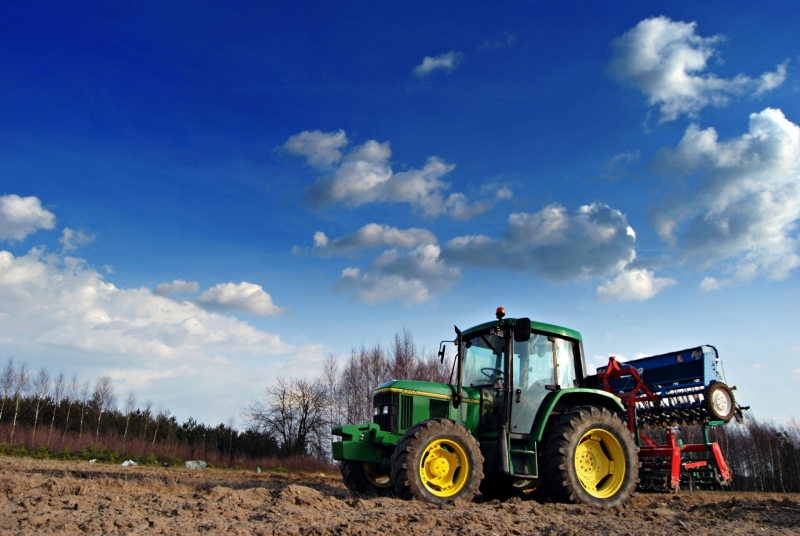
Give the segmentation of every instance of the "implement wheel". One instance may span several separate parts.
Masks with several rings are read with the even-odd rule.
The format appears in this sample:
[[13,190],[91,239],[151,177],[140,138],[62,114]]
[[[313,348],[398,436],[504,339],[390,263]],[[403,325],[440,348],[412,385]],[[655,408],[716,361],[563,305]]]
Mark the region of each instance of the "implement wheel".
[[723,382],[714,381],[707,386],[704,393],[704,406],[707,411],[713,420],[720,420],[727,423],[734,417],[736,409],[734,396],[731,389]]
[[550,499],[557,502],[581,503],[602,508],[609,508],[622,505],[630,498],[638,481],[638,450],[632,435],[617,417],[604,408],[587,406],[575,408],[563,415],[555,424],[548,435],[543,452],[543,487]]
[[382,470],[375,464],[369,462],[351,461],[342,461],[339,466],[343,477],[344,482],[347,487],[355,497],[371,497],[392,496],[394,493],[394,484],[391,479],[388,471]]
[[399,442],[393,455],[391,477],[395,484],[395,490],[398,496],[405,499],[418,499],[437,504],[445,504],[453,500],[460,499],[471,501],[476,493],[483,476],[483,458],[476,440],[464,426],[447,419],[430,419],[422,422],[410,428]]

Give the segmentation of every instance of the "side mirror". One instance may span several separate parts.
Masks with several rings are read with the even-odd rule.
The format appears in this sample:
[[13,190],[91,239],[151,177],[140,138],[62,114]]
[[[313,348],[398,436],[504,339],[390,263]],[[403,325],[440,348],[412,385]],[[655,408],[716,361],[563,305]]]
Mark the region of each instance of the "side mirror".
[[529,318],[519,318],[515,320],[514,329],[514,342],[526,342],[530,339],[531,335],[531,324]]

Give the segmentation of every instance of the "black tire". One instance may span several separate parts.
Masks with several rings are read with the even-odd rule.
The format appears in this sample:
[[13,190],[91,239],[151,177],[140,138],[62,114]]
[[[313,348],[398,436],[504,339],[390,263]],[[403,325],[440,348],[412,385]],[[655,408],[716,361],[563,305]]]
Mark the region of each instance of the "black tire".
[[708,413],[712,420],[719,420],[727,423],[734,417],[736,410],[735,398],[731,389],[723,382],[714,381],[707,386],[704,392],[704,407]]
[[392,458],[392,466],[391,477],[395,484],[395,491],[398,496],[405,499],[418,499],[437,504],[446,504],[457,499],[471,501],[477,492],[483,476],[483,458],[478,443],[465,427],[453,421],[445,419],[429,419],[409,428],[398,443]]
[[543,492],[554,502],[580,503],[602,508],[620,507],[630,498],[638,482],[638,449],[631,434],[619,418],[604,408],[589,406],[575,408],[561,416],[552,427],[544,443],[542,459]]
[[394,484],[391,480],[388,472],[380,470],[377,465],[368,462],[352,461],[341,461],[339,467],[342,474],[345,485],[356,498],[366,498],[390,496],[394,496]]

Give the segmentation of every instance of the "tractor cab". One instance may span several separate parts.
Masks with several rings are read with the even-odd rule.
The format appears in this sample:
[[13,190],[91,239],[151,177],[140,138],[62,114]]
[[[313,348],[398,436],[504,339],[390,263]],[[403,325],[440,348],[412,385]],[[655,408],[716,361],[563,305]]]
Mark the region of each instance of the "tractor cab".
[[582,386],[584,365],[582,357],[580,334],[554,325],[531,322],[529,318],[505,319],[504,309],[499,307],[496,313],[497,321],[477,326],[462,333],[457,330],[458,392],[478,390],[480,394],[480,412],[479,425],[475,432],[487,465],[494,466],[490,472],[514,476],[520,479],[535,479],[537,475],[534,435],[534,425],[543,401],[556,398],[553,393]]

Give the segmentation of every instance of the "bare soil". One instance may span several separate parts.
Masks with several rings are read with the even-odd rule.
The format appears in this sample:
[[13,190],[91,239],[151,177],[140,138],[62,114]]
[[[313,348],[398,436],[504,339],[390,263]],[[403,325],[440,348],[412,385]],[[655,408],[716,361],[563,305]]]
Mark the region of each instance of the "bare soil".
[[533,534],[556,535],[608,534],[621,535],[728,534],[800,534],[800,496],[788,494],[726,492],[705,492],[669,494],[638,494],[623,509],[599,510],[580,505],[546,504],[518,499],[439,506],[395,499],[352,499],[337,474],[294,475],[211,469],[202,471],[185,469],[120,466],[0,457],[0,534],[79,533],[144,534],[388,534]]

